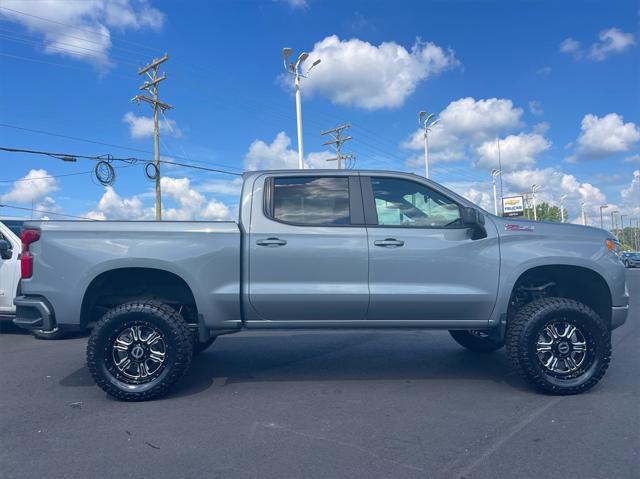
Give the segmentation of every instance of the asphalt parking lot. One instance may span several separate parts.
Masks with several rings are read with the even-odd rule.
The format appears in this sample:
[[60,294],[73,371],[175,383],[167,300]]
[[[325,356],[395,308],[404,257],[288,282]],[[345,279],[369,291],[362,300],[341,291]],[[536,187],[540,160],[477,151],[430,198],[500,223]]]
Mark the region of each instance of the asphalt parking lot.
[[640,270],[628,271],[632,313],[627,323],[613,334],[614,356],[605,379],[590,393],[569,397],[549,397],[531,391],[510,369],[503,351],[484,356],[462,350],[445,332],[422,331],[330,333],[324,332],[245,333],[223,337],[194,361],[191,370],[169,397],[148,403],[123,403],[111,399],[95,386],[84,364],[85,338],[43,342],[5,325],[0,338],[0,478],[68,477],[73,478],[103,477],[312,478],[548,478],[640,478]]

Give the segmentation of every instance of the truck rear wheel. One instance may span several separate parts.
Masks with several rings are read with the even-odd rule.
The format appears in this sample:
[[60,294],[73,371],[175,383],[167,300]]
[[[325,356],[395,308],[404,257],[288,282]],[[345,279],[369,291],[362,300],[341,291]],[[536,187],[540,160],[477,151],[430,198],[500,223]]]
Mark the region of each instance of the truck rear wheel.
[[498,350],[504,346],[504,341],[497,341],[491,337],[486,330],[450,330],[449,332],[452,337],[457,343],[474,352],[490,352]]
[[90,372],[98,386],[115,398],[127,401],[142,401],[156,398],[166,393],[174,383],[180,379],[189,367],[193,352],[192,334],[182,316],[175,309],[156,301],[133,301],[116,307],[107,312],[94,328],[88,342],[87,351],[87,361]]
[[506,337],[507,354],[516,371],[530,384],[542,391],[550,394],[561,395],[579,394],[595,386],[604,375],[609,365],[611,353],[611,333],[605,321],[592,309],[577,301],[565,298],[550,297],[537,300],[526,305],[509,321]]

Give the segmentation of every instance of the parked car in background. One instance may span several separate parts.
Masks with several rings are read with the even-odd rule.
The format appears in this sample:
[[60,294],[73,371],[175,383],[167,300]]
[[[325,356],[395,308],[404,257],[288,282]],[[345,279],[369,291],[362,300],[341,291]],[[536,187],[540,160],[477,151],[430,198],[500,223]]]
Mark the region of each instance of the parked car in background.
[[631,268],[640,267],[640,252],[626,252],[621,255],[621,259],[626,268]]
[[15,307],[13,302],[16,295],[20,278],[20,267],[19,258],[21,247],[19,236],[20,227],[15,224],[15,220],[0,220],[0,319],[5,320],[12,320],[15,315]]
[[[20,257],[21,253],[21,246],[20,233],[25,220],[0,218],[0,320],[13,320],[15,317],[16,308],[14,304],[14,300],[19,291],[19,285],[21,273]],[[30,332],[39,339],[63,339],[67,334],[58,328],[53,328],[47,331],[37,328]]]
[[139,401],[163,396],[186,371],[193,356],[211,344],[217,336],[247,329],[291,329],[420,328],[449,330],[454,340],[468,349],[485,353],[505,347],[516,372],[534,387],[549,394],[577,394],[592,388],[604,375],[611,357],[611,331],[626,322],[629,301],[624,268],[617,255],[619,244],[606,230],[578,225],[537,222],[496,217],[439,184],[411,174],[382,171],[328,170],[282,170],[244,173],[238,222],[29,221],[23,230],[22,295],[16,298],[17,312],[14,324],[28,329],[85,328],[95,323],[87,348],[87,366],[97,384],[116,399]]

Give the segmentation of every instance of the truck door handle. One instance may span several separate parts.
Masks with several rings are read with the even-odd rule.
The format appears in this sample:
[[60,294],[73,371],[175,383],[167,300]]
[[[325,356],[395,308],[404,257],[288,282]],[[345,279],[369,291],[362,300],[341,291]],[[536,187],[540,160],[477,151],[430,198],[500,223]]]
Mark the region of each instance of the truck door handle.
[[280,238],[271,237],[270,238],[258,240],[256,242],[257,245],[262,246],[274,247],[283,246],[287,244],[286,240],[278,239]]
[[388,239],[374,241],[374,245],[376,246],[387,247],[400,247],[404,245],[404,241],[395,239],[393,238],[386,238]]

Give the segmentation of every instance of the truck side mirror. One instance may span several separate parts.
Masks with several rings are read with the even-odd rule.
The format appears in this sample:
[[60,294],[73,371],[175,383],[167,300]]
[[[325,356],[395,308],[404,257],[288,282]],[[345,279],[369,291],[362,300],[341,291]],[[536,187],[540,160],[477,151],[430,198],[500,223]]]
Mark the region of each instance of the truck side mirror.
[[462,206],[460,208],[461,220],[462,224],[471,227],[482,227],[485,223],[485,218],[483,214],[475,208]]
[[12,258],[12,254],[13,252],[11,246],[9,242],[5,240],[0,240],[0,258],[4,260],[7,260]]

